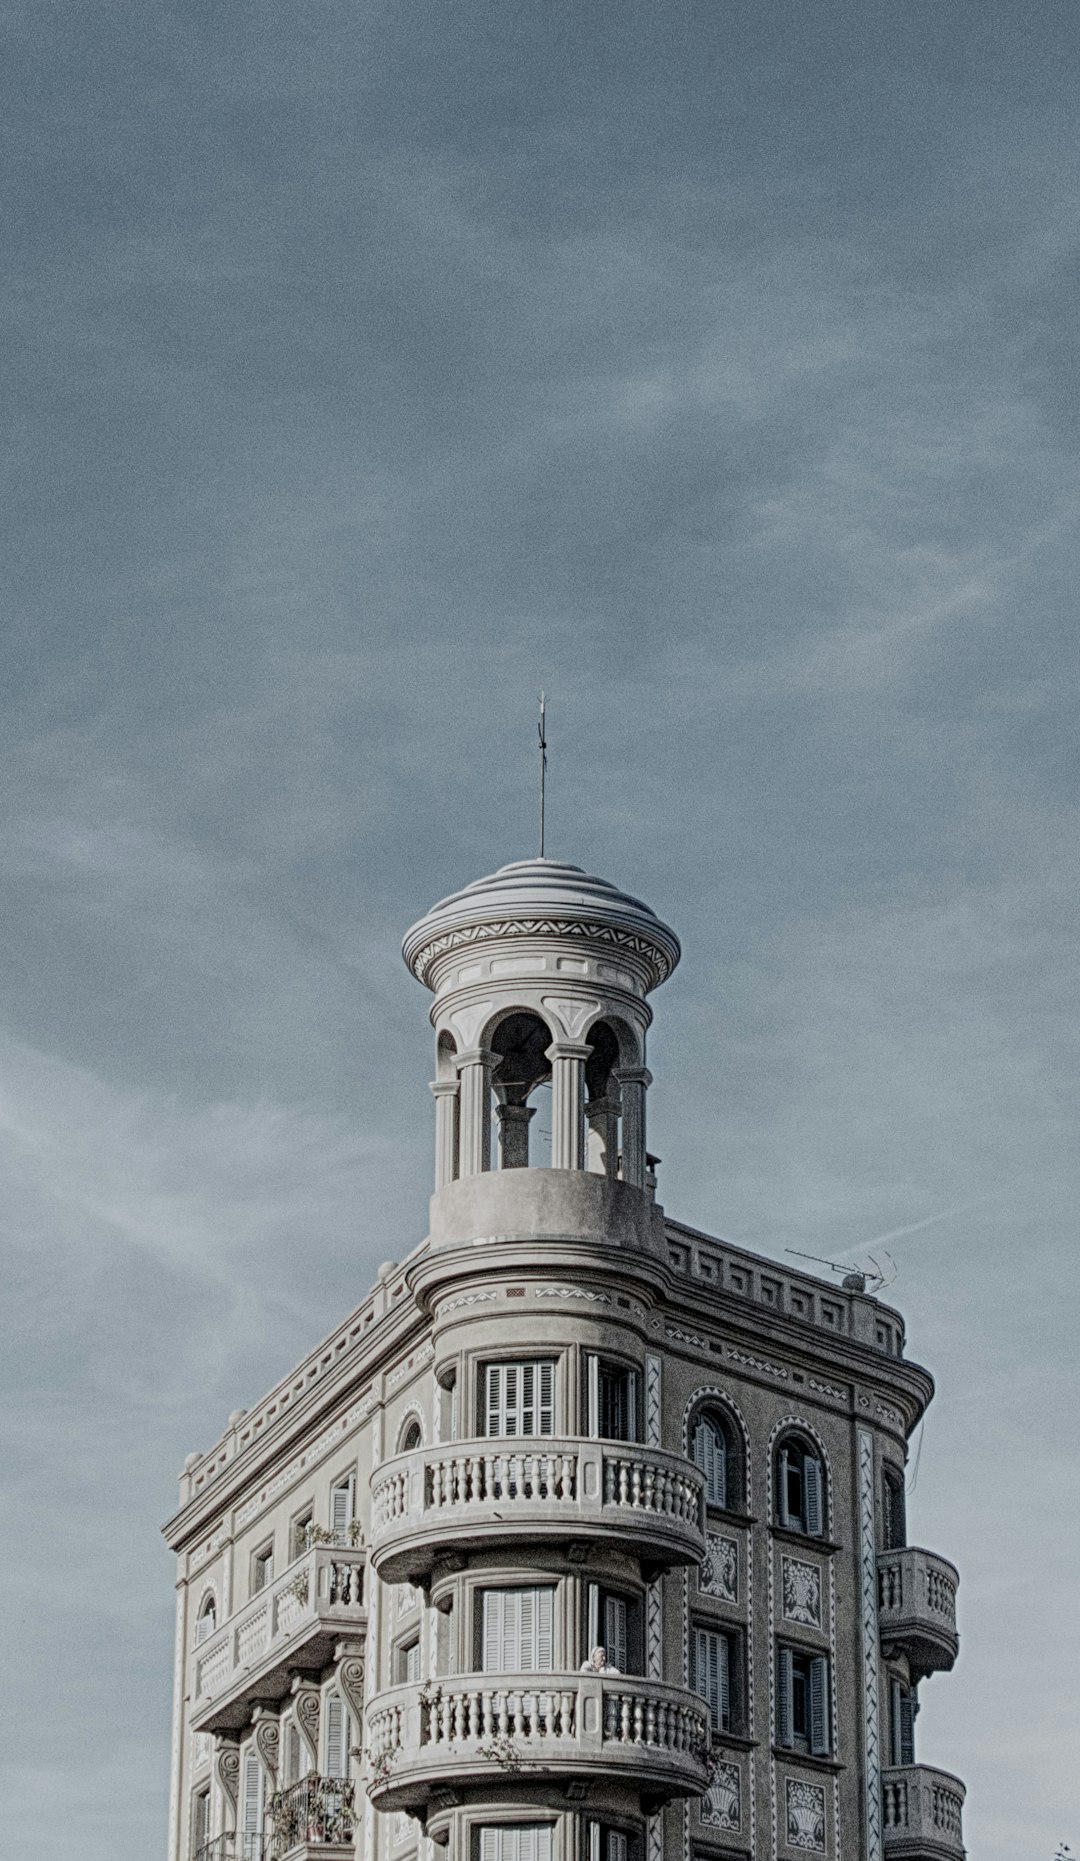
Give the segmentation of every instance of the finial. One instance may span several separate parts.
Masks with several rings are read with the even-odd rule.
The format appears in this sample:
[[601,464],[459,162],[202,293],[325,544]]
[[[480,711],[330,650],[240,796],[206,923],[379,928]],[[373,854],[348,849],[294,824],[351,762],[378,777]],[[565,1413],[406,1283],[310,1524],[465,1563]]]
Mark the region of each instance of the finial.
[[546,704],[545,695],[542,690],[539,699],[539,708],[540,712],[538,728],[539,736],[540,770],[539,854],[542,859],[545,855],[545,822],[546,756],[547,745],[545,732],[546,720]]

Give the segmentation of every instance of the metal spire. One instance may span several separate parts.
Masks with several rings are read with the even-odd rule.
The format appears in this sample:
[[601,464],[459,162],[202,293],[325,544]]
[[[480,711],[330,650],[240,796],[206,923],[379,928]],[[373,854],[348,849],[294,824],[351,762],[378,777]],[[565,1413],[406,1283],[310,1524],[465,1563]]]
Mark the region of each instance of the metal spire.
[[540,713],[538,726],[539,738],[540,766],[539,854],[542,859],[545,855],[545,821],[547,746],[545,730],[546,720],[546,705],[545,696],[542,690],[539,700]]

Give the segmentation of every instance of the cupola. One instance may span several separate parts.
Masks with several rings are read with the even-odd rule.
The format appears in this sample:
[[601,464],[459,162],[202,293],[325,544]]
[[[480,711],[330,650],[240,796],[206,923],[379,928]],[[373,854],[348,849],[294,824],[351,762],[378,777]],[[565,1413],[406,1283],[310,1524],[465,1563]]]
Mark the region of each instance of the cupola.
[[[436,904],[406,935],[402,952],[411,971],[435,994],[431,1014],[436,1036],[436,1187],[490,1171],[536,1167],[598,1173],[644,1189],[646,1182],[646,1036],[652,1013],[646,997],[673,971],[681,953],[677,937],[646,904],[572,864],[543,858],[512,863]],[[550,1098],[550,1142],[533,1126],[538,1102]]]

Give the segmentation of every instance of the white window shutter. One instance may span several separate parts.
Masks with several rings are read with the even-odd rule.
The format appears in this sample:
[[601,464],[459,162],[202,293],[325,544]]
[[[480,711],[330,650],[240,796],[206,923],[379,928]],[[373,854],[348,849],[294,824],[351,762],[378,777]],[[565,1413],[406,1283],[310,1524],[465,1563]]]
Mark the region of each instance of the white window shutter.
[[536,1433],[543,1436],[551,1436],[554,1431],[554,1363],[549,1360],[539,1363],[538,1422]]
[[[262,1812],[262,1767],[255,1750],[249,1750],[245,1755],[243,1775],[243,1833],[246,1838],[256,1838],[261,1834]],[[248,1839],[246,1845],[249,1849],[253,1847],[253,1839]]]
[[346,1714],[343,1698],[336,1693],[330,1693],[326,1703],[326,1735],[325,1750],[326,1776],[343,1779],[347,1774]]
[[803,1461],[804,1527],[808,1535],[819,1536],[823,1535],[823,1486],[822,1467],[820,1461],[812,1455],[806,1454]]
[[354,1476],[350,1475],[348,1479],[341,1482],[332,1489],[330,1525],[332,1530],[339,1539],[343,1539],[353,1518],[354,1508]]
[[628,1839],[625,1833],[615,1830],[609,1830],[608,1835],[606,1861],[628,1861]]
[[536,1599],[536,1632],[534,1669],[540,1672],[553,1672],[553,1615],[554,1591],[548,1587],[534,1591]]
[[497,1590],[483,1591],[482,1612],[482,1670],[489,1672],[499,1672],[502,1664],[503,1606],[505,1592]]
[[209,1824],[210,1810],[210,1790],[201,1790],[194,1799],[193,1808],[193,1848],[196,1853],[207,1844],[210,1838]]
[[498,1842],[500,1831],[491,1827],[485,1827],[480,1830],[479,1861],[501,1861],[498,1848]]
[[825,1755],[829,1752],[828,1672],[827,1659],[823,1656],[815,1656],[810,1663],[810,1748],[813,1755]]
[[594,1354],[589,1354],[586,1360],[587,1382],[587,1423],[586,1432],[589,1438],[599,1438],[600,1430],[600,1400],[599,1395],[600,1373],[599,1358]]

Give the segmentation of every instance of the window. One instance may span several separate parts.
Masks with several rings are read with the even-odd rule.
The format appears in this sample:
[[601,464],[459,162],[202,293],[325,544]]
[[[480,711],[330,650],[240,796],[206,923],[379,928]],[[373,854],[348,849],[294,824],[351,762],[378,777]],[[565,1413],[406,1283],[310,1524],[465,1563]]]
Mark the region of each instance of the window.
[[397,1684],[409,1684],[418,1683],[420,1679],[420,1641],[418,1636],[397,1648],[395,1662]]
[[729,1732],[735,1729],[736,1712],[732,1709],[736,1694],[737,1668],[735,1637],[730,1633],[692,1625],[690,1644],[690,1670],[691,1686],[708,1704],[713,1731]]
[[890,1684],[890,1762],[895,1767],[914,1765],[914,1723],[918,1705],[915,1689],[904,1686],[899,1680],[891,1679]]
[[904,1477],[901,1470],[887,1467],[883,1472],[882,1496],[883,1500],[883,1527],[884,1549],[891,1550],[903,1548],[907,1543],[906,1520],[906,1498]]
[[193,1857],[198,1858],[208,1846],[210,1839],[210,1791],[207,1787],[198,1791],[192,1799],[191,1834],[191,1850]]
[[823,1465],[818,1454],[798,1438],[788,1437],[778,1446],[776,1468],[776,1520],[779,1525],[815,1537],[824,1536],[825,1486]]
[[422,1430],[419,1422],[415,1418],[407,1424],[402,1436],[399,1452],[411,1452],[418,1448],[422,1445]]
[[643,1670],[642,1606],[638,1598],[610,1590],[590,1582],[586,1592],[586,1618],[584,1629],[583,1659],[589,1657],[593,1649],[601,1644],[605,1647],[609,1664],[623,1674],[641,1674]]
[[690,1435],[690,1456],[705,1475],[705,1503],[719,1508],[734,1509],[741,1501],[739,1458],[734,1431],[726,1419],[713,1409],[700,1414],[696,1419]]
[[813,1655],[782,1646],[778,1651],[777,1724],[777,1741],[780,1746],[826,1756],[831,1750],[828,1659],[823,1655]]
[[347,1778],[349,1773],[350,1720],[344,1701],[337,1692],[331,1692],[326,1698],[325,1721],[325,1775],[331,1778]]
[[489,1364],[482,1367],[479,1431],[486,1436],[549,1436],[553,1433],[554,1388],[555,1366],[553,1359]]
[[592,1438],[627,1441],[636,1441],[638,1437],[638,1376],[635,1370],[590,1354],[586,1361],[587,1387],[587,1434]]
[[585,1861],[636,1861],[638,1847],[634,1837],[626,1832],[596,1821],[591,1821],[586,1825],[584,1852]]
[[485,1825],[477,1830],[476,1854],[478,1861],[553,1861],[553,1828],[551,1824],[520,1824],[516,1825]]
[[244,1757],[242,1779],[242,1861],[261,1861],[263,1812],[264,1806],[262,1765],[254,1749],[249,1749]]
[[481,1592],[480,1632],[480,1668],[486,1672],[551,1672],[553,1668],[553,1640],[554,1588],[490,1589]]
[[257,1593],[267,1586],[273,1579],[273,1546],[270,1542],[254,1554],[252,1565],[252,1592]]
[[330,1528],[334,1535],[334,1542],[343,1546],[347,1541],[350,1527],[353,1522],[355,1507],[355,1474],[351,1473],[335,1484],[331,1490],[330,1499]]
[[195,1626],[195,1641],[197,1645],[201,1643],[214,1633],[216,1626],[216,1605],[214,1596],[211,1592],[204,1598]]
[[303,1555],[311,1546],[313,1540],[314,1518],[313,1512],[310,1508],[302,1515],[292,1522],[290,1534],[291,1561]]

